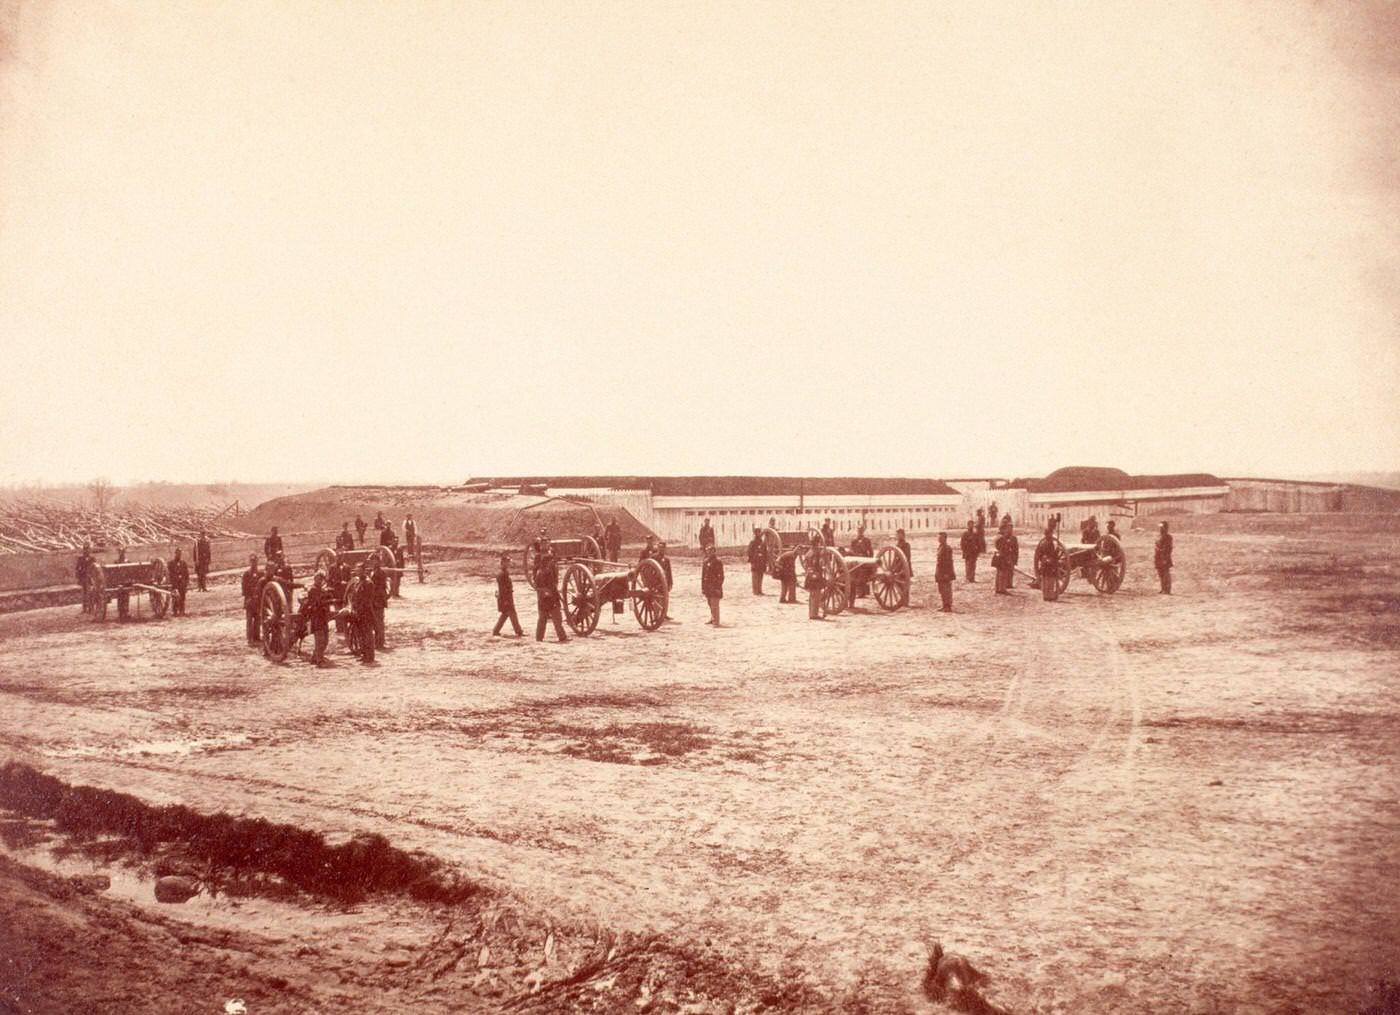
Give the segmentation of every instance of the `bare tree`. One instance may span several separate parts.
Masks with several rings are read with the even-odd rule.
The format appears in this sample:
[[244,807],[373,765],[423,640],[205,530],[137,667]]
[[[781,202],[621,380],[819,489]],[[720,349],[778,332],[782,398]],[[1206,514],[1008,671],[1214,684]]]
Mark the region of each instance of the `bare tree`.
[[99,514],[103,514],[116,494],[110,478],[100,477],[93,480],[87,485],[87,489],[91,495],[95,509]]

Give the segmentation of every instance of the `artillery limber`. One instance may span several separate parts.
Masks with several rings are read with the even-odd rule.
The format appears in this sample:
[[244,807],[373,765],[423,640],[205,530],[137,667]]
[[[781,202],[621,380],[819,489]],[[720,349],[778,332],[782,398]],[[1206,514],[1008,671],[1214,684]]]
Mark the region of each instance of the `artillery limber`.
[[174,593],[168,582],[167,567],[159,557],[146,562],[92,563],[87,578],[86,594],[91,605],[91,616],[94,621],[103,621],[106,616],[108,602],[115,598],[123,608],[133,598],[147,597],[152,612],[157,618],[164,617]]
[[[869,593],[883,610],[892,611],[908,604],[912,570],[910,563],[898,547],[890,544],[871,556],[850,555],[835,547],[820,547],[820,563],[825,610],[828,615],[840,614],[861,595]],[[780,578],[783,558],[795,555],[804,579],[808,568],[808,554],[820,534],[815,530],[785,532],[766,527],[760,534],[766,551],[766,566],[770,575]]]
[[1073,574],[1077,571],[1102,594],[1113,594],[1120,587],[1126,572],[1126,557],[1118,539],[1112,535],[1103,535],[1093,544],[1072,544],[1066,547],[1053,532],[1037,545],[1034,560],[1034,584],[1041,588],[1043,599],[1054,602],[1067,588]]

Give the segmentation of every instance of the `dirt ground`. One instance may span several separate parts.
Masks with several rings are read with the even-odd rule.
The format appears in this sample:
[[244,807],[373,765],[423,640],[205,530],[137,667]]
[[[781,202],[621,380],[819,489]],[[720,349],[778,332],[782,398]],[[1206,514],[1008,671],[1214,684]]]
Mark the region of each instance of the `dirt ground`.
[[[708,627],[694,559],[677,559],[671,623],[648,635],[629,613],[568,644],[491,637],[494,583],[456,564],[405,588],[389,612],[391,650],[364,668],[336,644],[335,668],[270,664],[244,645],[236,589],[191,594],[189,618],[93,626],[68,607],[0,617],[0,761],[21,761],[68,782],[124,791],[146,802],[264,818],[342,839],[367,831],[440,859],[517,915],[511,948],[537,939],[549,960],[513,956],[515,973],[494,984],[479,956],[483,901],[474,900],[469,934],[448,906],[392,897],[339,906],[299,895],[214,898],[156,908],[144,868],[88,852],[53,858],[69,842],[44,823],[14,823],[0,884],[0,1011],[164,1011],[149,996],[169,997],[244,998],[249,1012],[499,1010],[566,976],[607,940],[667,942],[669,961],[758,978],[663,995],[645,976],[609,980],[592,1001],[543,991],[534,1010],[934,1010],[917,988],[930,941],[964,953],[993,978],[987,995],[1013,1012],[1357,1012],[1378,979],[1400,973],[1400,538],[1391,521],[1297,524],[1284,531],[1243,517],[1181,526],[1174,597],[1156,595],[1149,532],[1128,535],[1129,575],[1118,595],[1101,596],[1077,576],[1059,603],[1045,603],[1018,578],[1015,596],[992,596],[990,571],[956,587],[953,616],[931,610],[932,543],[915,543],[914,608],[886,615],[872,603],[822,624],[807,621],[805,608],[750,595],[746,567],[729,560],[722,629]],[[110,891],[76,895],[59,879],[75,872],[107,871]],[[103,967],[104,960],[151,971],[138,1004],[133,976]],[[437,972],[445,943],[474,959]],[[517,582],[522,621],[533,628],[533,596]]]

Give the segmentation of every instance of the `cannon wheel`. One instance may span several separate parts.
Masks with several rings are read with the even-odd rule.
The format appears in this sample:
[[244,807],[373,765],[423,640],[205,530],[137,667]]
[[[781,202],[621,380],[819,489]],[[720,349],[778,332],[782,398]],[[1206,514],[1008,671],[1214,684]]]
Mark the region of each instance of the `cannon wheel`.
[[778,562],[784,550],[779,532],[775,528],[767,527],[762,530],[760,535],[765,552],[765,566],[770,577],[778,577]]
[[601,546],[593,536],[585,535],[580,538],[586,555],[589,559],[598,560],[603,559],[603,552]]
[[284,591],[278,582],[269,581],[264,586],[259,603],[261,635],[264,655],[275,662],[283,662],[291,650],[291,611]]
[[910,580],[910,565],[902,551],[897,546],[886,546],[878,553],[875,573],[871,577],[872,592],[878,604],[888,612],[907,605],[909,600]]
[[315,560],[315,569],[330,574],[338,559],[338,553],[333,549],[328,547],[323,549],[317,553]]
[[523,558],[524,576],[530,587],[535,589],[535,581],[534,574],[539,554],[535,544],[533,541],[524,549]]
[[595,630],[599,617],[598,589],[591,570],[585,564],[571,563],[565,567],[560,586],[561,605],[565,621],[576,635],[587,636]]
[[1112,536],[1105,535],[1100,538],[1095,551],[1097,563],[1092,576],[1093,584],[1100,593],[1109,594],[1116,592],[1121,585],[1126,572],[1126,558],[1119,541]]
[[821,555],[821,564],[825,612],[829,615],[838,615],[850,605],[851,584],[849,566],[840,551],[834,548],[823,547]]
[[[360,627],[357,616],[347,615],[343,629],[347,647],[347,649],[351,654],[358,657],[361,653],[360,634]],[[360,580],[357,574],[351,577],[346,586],[344,608],[348,610],[355,592],[358,588]]]
[[1064,548],[1058,537],[1053,537],[1053,546],[1047,550],[1042,542],[1036,546],[1033,567],[1036,582],[1042,591],[1042,596],[1045,601],[1056,601],[1067,586],[1069,578],[1069,570],[1064,563],[1065,553]]
[[91,600],[91,617],[93,621],[98,622],[105,620],[107,609],[107,598],[105,586],[105,573],[100,565],[96,565],[90,570],[89,593]]
[[[157,619],[163,618],[170,603],[170,598],[158,592],[151,591],[147,593],[149,605],[153,616]],[[151,571],[151,579],[150,584],[158,586],[165,586],[167,581],[168,573],[165,562],[159,558],[154,558],[150,561]]]
[[659,627],[667,615],[669,604],[669,592],[661,566],[653,558],[641,561],[635,573],[632,601],[634,613],[643,630],[654,631]]

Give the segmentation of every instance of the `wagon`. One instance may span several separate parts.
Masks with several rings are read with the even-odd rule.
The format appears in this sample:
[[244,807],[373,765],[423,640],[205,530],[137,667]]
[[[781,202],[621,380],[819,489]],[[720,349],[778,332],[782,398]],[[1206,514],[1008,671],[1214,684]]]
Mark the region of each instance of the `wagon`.
[[153,614],[158,618],[163,617],[169,606],[174,591],[169,587],[165,562],[158,557],[146,562],[93,563],[88,573],[87,594],[92,605],[92,620],[99,621],[105,620],[108,601],[114,598],[146,596]]
[[1037,545],[1034,561],[1034,584],[1041,588],[1043,599],[1054,602],[1068,587],[1071,577],[1076,571],[1102,594],[1111,594],[1119,590],[1126,573],[1126,557],[1118,539],[1111,535],[1103,535],[1096,543],[1063,545],[1057,535],[1052,534]]
[[[892,611],[908,604],[912,570],[909,561],[897,546],[889,545],[872,556],[849,555],[834,547],[822,547],[821,565],[826,613],[833,615],[839,614],[852,604],[859,593],[868,589],[883,610]],[[804,575],[807,569],[806,553],[819,534],[816,530],[784,531],[766,527],[760,534],[764,544],[769,574],[778,578],[780,558],[796,553]]]

